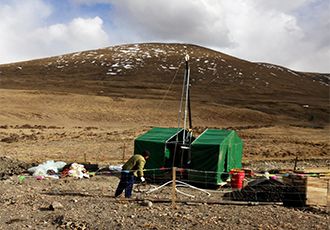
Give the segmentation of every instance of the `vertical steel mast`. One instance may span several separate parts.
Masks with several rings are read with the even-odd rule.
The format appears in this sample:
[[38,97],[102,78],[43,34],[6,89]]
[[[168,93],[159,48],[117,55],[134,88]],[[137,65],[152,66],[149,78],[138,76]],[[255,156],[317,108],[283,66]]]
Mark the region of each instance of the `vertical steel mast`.
[[183,135],[182,139],[181,152],[181,160],[180,165],[182,168],[183,164],[183,159],[184,151],[188,150],[189,154],[187,155],[190,155],[190,149],[191,135],[192,135],[191,131],[190,130],[188,134],[187,136],[186,124],[188,111],[189,109],[189,119],[190,127],[189,129],[191,130],[192,126],[191,121],[190,98],[189,89],[190,71],[189,64],[189,56],[187,53],[185,56],[186,67],[185,72],[182,89],[181,101],[179,115],[178,126],[177,130],[176,141],[174,150],[174,154],[173,158],[172,167],[174,167],[176,156],[177,148],[179,141],[179,135],[181,116],[183,104],[184,99],[185,101],[184,122]]
[[185,75],[186,81],[186,91],[185,102],[185,106],[184,123],[183,140],[183,145],[187,144],[186,143],[186,133],[185,135],[186,130],[186,126],[187,112],[188,105],[189,89],[189,77],[190,73],[189,64],[189,56],[187,53],[185,57],[186,65],[186,77]]

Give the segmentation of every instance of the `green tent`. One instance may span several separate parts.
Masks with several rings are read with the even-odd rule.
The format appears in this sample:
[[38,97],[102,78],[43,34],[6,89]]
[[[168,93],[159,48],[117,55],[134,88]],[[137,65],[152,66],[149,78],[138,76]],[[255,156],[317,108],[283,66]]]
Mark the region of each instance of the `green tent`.
[[[152,129],[135,140],[134,147],[134,154],[138,154],[146,150],[150,151],[150,156],[144,168],[147,169],[146,176],[165,177],[165,172],[160,168],[166,168],[171,167],[174,160],[174,165],[181,164],[184,158],[184,162],[182,168],[189,168],[187,176],[188,181],[198,182],[212,184],[218,184],[229,177],[228,172],[233,168],[240,168],[241,164],[243,147],[243,143],[234,130],[222,130],[206,129],[197,139],[193,138],[190,150],[180,148],[182,143],[176,144],[177,134],[178,133],[178,140],[182,141],[183,135],[187,135],[182,128],[178,132],[177,128],[161,128],[157,127]],[[176,154],[174,158],[174,151]]]
[[158,170],[164,167],[169,167],[170,154],[169,151],[170,146],[176,141],[177,132],[179,137],[182,141],[183,129],[172,128],[166,128],[156,127],[134,140],[134,154],[139,154],[146,150],[150,151],[150,157],[149,157],[145,166],[145,169],[155,169],[155,171],[149,170],[144,174],[147,176],[153,176],[151,175],[160,176],[164,176],[163,171]]
[[193,181],[214,184],[218,184],[228,179],[230,170],[234,168],[241,168],[242,155],[243,147],[243,143],[234,130],[221,130],[207,129],[191,144],[191,172],[190,170],[188,180]]

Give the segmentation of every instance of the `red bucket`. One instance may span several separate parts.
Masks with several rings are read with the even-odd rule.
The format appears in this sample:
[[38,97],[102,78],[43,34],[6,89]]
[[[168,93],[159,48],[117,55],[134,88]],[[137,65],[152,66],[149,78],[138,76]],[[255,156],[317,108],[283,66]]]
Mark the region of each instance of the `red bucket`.
[[231,184],[232,188],[242,188],[243,182],[243,181],[245,178],[245,171],[232,171],[234,172],[230,172],[231,176]]

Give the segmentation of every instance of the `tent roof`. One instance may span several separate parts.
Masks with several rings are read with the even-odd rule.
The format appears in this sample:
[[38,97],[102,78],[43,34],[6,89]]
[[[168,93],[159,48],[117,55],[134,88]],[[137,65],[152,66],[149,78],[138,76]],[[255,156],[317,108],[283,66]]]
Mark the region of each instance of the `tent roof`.
[[195,144],[202,145],[220,145],[230,134],[234,132],[233,130],[221,130],[211,129],[207,129],[191,144],[193,145],[197,145]]
[[[155,127],[146,133],[136,139],[136,141],[148,141],[160,143],[164,143],[176,134],[178,130],[176,129],[178,128],[169,128]],[[180,128],[179,132],[181,130]]]

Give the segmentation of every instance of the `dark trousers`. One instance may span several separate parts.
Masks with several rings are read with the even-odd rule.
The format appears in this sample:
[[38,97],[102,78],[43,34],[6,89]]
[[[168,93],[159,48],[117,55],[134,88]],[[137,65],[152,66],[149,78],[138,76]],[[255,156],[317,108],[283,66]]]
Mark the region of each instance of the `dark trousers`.
[[131,173],[129,173],[121,172],[121,179],[117,188],[116,193],[115,191],[115,196],[116,196],[120,195],[123,191],[124,189],[125,191],[125,198],[131,198],[132,194],[132,191],[134,183],[134,175]]

